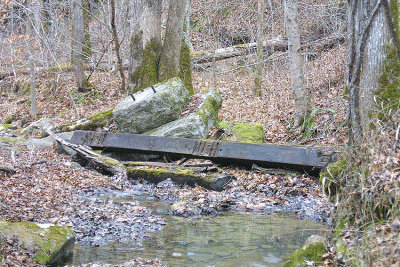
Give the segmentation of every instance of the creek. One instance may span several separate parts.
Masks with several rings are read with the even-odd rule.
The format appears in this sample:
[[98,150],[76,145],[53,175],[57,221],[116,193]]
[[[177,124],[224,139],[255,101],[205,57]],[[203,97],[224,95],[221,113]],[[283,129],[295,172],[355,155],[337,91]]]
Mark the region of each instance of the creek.
[[114,264],[120,264],[136,257],[155,259],[159,258],[165,265],[172,266],[282,266],[286,258],[303,244],[308,237],[314,234],[323,234],[326,225],[309,220],[300,219],[292,214],[263,214],[226,212],[214,217],[208,217],[204,216],[187,218],[172,216],[169,205],[159,201],[150,195],[141,193],[133,195],[109,196],[102,195],[98,197],[105,201],[121,202],[138,201],[142,205],[152,209],[155,214],[162,215],[167,224],[159,231],[150,234],[150,238],[146,239],[139,246],[135,241],[120,243],[112,243],[100,246],[91,246],[76,244],[73,259],[68,264],[77,265],[92,262],[100,262]]

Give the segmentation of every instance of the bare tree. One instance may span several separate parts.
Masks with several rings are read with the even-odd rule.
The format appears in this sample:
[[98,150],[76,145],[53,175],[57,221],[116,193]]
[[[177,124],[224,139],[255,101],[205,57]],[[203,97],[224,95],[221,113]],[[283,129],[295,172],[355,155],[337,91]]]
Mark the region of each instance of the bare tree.
[[261,96],[262,94],[262,85],[263,73],[264,65],[263,58],[264,52],[263,54],[264,46],[263,47],[264,35],[263,29],[264,21],[264,13],[265,5],[264,0],[258,0],[257,21],[257,31],[258,29],[257,38],[257,62],[256,71],[255,82],[253,90],[253,94],[256,96]]
[[82,0],[72,0],[73,20],[73,44],[72,49],[75,79],[78,91],[84,92],[89,90],[88,84],[84,72],[84,67],[83,63],[84,59],[83,49],[84,39],[84,22],[82,4]]
[[298,0],[284,0],[285,12],[285,16],[286,28],[288,39],[288,49],[290,61],[291,86],[293,91],[296,111],[295,115],[294,124],[295,126],[299,126],[307,115],[309,111],[310,107],[310,101],[308,89],[304,86],[303,61],[300,49],[301,49],[300,40],[300,32],[298,22]]
[[120,54],[120,43],[116,26],[115,19],[115,0],[111,0],[110,5],[111,3],[111,26],[113,38],[115,46],[114,47],[117,59],[117,67],[119,71],[121,78],[121,90],[125,90],[125,75],[123,67],[122,60]]
[[159,69],[159,80],[163,81],[169,78],[178,76],[179,71],[180,55],[182,45],[183,37],[183,28],[185,16],[185,8],[186,10],[185,0],[170,0],[169,7],[168,17],[167,21],[166,28],[165,38],[161,55]]
[[32,0],[28,0],[27,3],[27,18],[28,18],[26,23],[28,39],[27,41],[28,47],[28,58],[30,73],[30,81],[31,103],[31,117],[35,117],[37,113],[37,106],[36,91],[35,74],[34,53],[33,44],[32,46],[33,38],[34,16],[31,15],[34,14],[33,9]]
[[[349,119],[351,132],[350,133],[350,142],[357,143],[361,141],[364,134],[368,132],[370,121],[370,117],[374,107],[374,95],[380,86],[379,80],[384,70],[384,64],[388,57],[387,53],[388,47],[393,46],[396,52],[396,57],[400,57],[400,50],[398,32],[398,18],[396,14],[396,9],[398,9],[398,2],[393,0],[363,0],[359,1],[351,0],[348,3],[348,36],[347,59],[347,88],[349,91]],[[387,77],[391,80],[395,77]]]
[[153,84],[157,83],[158,79],[158,69],[159,57],[161,49],[161,24],[162,0],[138,0],[136,1],[131,1],[131,11],[130,26],[131,30],[129,63],[130,67],[129,72],[129,89],[132,91],[136,91]]

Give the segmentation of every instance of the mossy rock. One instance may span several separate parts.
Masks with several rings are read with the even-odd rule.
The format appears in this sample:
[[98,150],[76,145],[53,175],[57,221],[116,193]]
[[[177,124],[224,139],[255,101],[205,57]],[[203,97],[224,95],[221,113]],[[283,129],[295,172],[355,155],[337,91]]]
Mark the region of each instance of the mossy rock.
[[214,126],[218,120],[218,113],[222,105],[222,99],[219,93],[216,89],[211,89],[197,95],[203,99],[202,103],[199,106],[196,111],[184,117],[161,126],[153,130],[149,131],[144,134],[148,135],[170,137],[196,138],[197,139],[206,138],[212,126]]
[[225,134],[223,138],[224,141],[236,142],[249,143],[261,144],[265,142],[265,137],[263,125],[258,123],[252,124],[236,124],[235,122],[223,121],[218,122],[218,127],[224,130]]
[[37,247],[39,248],[36,253],[33,260],[44,265],[59,265],[72,256],[75,239],[75,234],[72,228],[68,227],[60,226],[44,225],[27,222],[21,222],[13,223],[2,220],[0,220],[0,237],[5,237],[14,236],[27,248],[32,248]]
[[128,177],[132,179],[142,179],[156,184],[165,180],[170,179],[174,182],[180,185],[184,185],[195,186],[196,184],[208,189],[216,191],[222,191],[224,186],[231,181],[235,177],[221,174],[214,174],[204,175],[197,174],[192,171],[188,169],[177,169],[155,168],[151,168],[145,167],[139,166],[141,167],[128,167],[127,169]]
[[126,133],[140,134],[170,122],[179,118],[182,110],[187,106],[189,99],[189,93],[180,78],[171,78],[165,82],[154,85],[154,89],[149,87],[132,95],[126,97],[120,101],[113,111],[113,121],[121,132]]
[[325,262],[322,256],[326,253],[326,249],[327,245],[320,237],[316,236],[311,236],[306,242],[306,244],[301,248],[292,253],[288,259],[284,264],[284,267],[307,267],[306,261],[312,261],[317,264]]
[[112,109],[96,114],[89,118],[82,119],[68,124],[59,126],[56,131],[59,132],[68,132],[78,130],[92,130],[94,131],[101,130],[105,127],[107,127],[111,125],[112,121]]

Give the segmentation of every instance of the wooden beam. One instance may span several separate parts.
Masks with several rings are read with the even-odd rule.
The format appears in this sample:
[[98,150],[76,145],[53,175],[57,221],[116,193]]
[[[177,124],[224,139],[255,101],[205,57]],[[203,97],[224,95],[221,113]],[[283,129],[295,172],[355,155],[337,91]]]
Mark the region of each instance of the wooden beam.
[[134,152],[165,155],[166,154],[177,155],[186,157],[210,159],[211,160],[228,164],[251,165],[254,163],[260,166],[267,167],[295,169],[308,172],[313,171],[319,171],[325,167],[331,161],[335,153],[331,151],[326,151],[305,147],[297,147],[277,145],[240,143],[201,140],[184,138],[170,137],[161,137],[132,134],[113,133],[86,131],[76,131],[73,136],[71,142],[77,144],[90,146],[97,149],[116,150],[126,150]]

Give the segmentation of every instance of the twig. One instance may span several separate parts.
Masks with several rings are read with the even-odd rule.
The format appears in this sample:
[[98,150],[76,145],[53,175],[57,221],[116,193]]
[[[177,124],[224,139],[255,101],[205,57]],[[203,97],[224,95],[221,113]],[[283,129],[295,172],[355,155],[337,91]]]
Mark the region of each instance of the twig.
[[42,161],[37,161],[30,164],[29,163],[29,168],[32,168],[32,166],[46,163],[48,162],[45,160],[40,160]]
[[16,169],[13,168],[8,166],[0,165],[0,171],[8,173],[13,175],[14,174],[16,173]]

